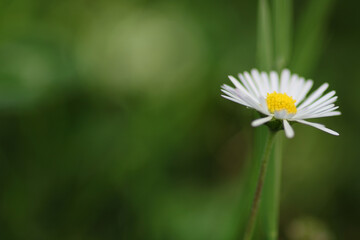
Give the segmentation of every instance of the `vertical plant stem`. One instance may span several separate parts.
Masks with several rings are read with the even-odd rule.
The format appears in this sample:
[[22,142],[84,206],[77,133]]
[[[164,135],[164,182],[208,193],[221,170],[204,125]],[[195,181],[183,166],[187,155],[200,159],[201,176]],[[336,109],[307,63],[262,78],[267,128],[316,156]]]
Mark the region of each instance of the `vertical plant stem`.
[[251,213],[245,233],[244,240],[251,240],[253,233],[255,227],[257,214],[261,197],[261,195],[264,183],[268,163],[275,137],[276,133],[277,132],[271,131],[269,131],[268,137],[265,148],[263,156],[261,162],[260,173],[258,179],[255,195],[252,205]]
[[274,23],[273,27],[274,31],[274,40],[275,52],[274,50],[275,58],[275,66],[278,71],[282,70],[282,69],[288,65],[290,58],[291,53],[292,27],[292,0],[273,0],[273,15]]
[[[264,187],[260,214],[263,224],[262,226],[264,234],[263,239],[270,240],[278,240],[280,193],[281,177],[282,147],[282,136],[278,136],[275,140],[273,149],[270,157],[267,176],[266,177]],[[272,26],[274,38],[274,62],[273,64],[276,70],[280,73],[284,67],[287,67],[291,58],[292,48],[291,50],[292,42],[292,22],[293,17],[292,0],[272,0],[272,14],[273,24]]]
[[282,145],[283,135],[277,135],[274,144],[272,152],[270,156],[269,164],[264,186],[263,195],[263,199],[261,208],[262,216],[264,221],[265,237],[264,239],[269,240],[278,240],[278,226],[280,198],[281,173],[282,153]]
[[269,4],[268,0],[259,0],[258,9],[258,24],[257,29],[258,27],[257,46],[257,54],[259,67],[263,70],[267,70],[268,71],[272,69],[273,65],[273,42],[272,37],[273,39],[272,31],[271,22],[271,13]]

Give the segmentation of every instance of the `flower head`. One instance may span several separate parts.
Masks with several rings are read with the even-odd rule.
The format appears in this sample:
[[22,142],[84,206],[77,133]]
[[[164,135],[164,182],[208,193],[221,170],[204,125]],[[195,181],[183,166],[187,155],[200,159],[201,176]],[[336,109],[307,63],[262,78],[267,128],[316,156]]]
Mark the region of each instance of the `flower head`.
[[280,78],[277,72],[271,71],[270,74],[253,69],[250,73],[246,72],[239,74],[240,82],[234,76],[229,76],[229,78],[236,88],[224,84],[222,87],[223,97],[230,100],[256,110],[265,117],[253,121],[251,125],[256,127],[266,123],[273,128],[283,128],[287,137],[292,139],[294,131],[290,124],[296,122],[314,127],[333,135],[340,135],[336,132],[327,128],[322,124],[305,121],[305,119],[327,117],[341,115],[341,112],[337,111],[338,107],[333,103],[338,99],[335,95],[335,91],[331,91],[324,95],[324,93],[328,87],[328,82],[321,85],[318,89],[308,96],[307,96],[313,84],[313,80],[307,80],[295,74],[291,74],[288,69],[282,70]]

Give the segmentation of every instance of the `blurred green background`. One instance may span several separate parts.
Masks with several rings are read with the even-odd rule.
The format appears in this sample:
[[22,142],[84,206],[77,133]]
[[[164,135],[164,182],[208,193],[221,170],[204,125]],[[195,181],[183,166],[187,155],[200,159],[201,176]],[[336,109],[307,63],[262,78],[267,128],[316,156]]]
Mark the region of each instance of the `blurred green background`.
[[[30,240],[54,239],[87,240],[129,239],[190,240],[233,239],[237,232],[246,193],[242,191],[247,166],[251,160],[254,130],[249,126],[254,113],[220,97],[220,84],[229,83],[227,76],[256,67],[257,1],[221,1],[187,0],[181,1],[49,0],[0,0],[0,239],[9,240],[25,239]],[[294,45],[290,62],[295,64],[291,70],[315,81],[315,87],[329,81],[331,89],[336,89],[343,116],[318,120],[341,134],[337,138],[310,127],[297,125],[295,139],[285,141],[282,175],[280,226],[280,239],[303,240],[360,239],[360,183],[359,179],[360,157],[359,138],[360,96],[357,91],[360,86],[359,57],[360,53],[359,2],[319,0],[318,4],[297,0],[294,4]],[[297,30],[305,18],[303,35],[297,36]],[[311,60],[302,61],[301,54],[311,54]],[[302,43],[307,44],[310,53],[303,52]]]

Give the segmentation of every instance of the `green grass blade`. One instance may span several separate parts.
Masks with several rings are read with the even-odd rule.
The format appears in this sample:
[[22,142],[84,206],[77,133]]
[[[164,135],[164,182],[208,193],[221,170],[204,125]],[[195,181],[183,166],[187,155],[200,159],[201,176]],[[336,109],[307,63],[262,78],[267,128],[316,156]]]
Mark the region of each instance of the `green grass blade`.
[[308,1],[308,4],[304,13],[300,18],[298,30],[296,31],[295,38],[294,51],[293,58],[291,63],[291,67],[293,71],[306,75],[310,71],[311,71],[318,59],[322,50],[324,35],[326,28],[326,24],[329,18],[334,2],[334,0],[318,0],[314,1]]
[[292,0],[274,0],[273,8],[274,14],[274,29],[275,61],[276,70],[280,70],[287,66],[288,64],[291,52],[292,32]]
[[[249,217],[250,217],[251,207],[254,197],[261,164],[261,158],[263,154],[266,142],[268,131],[267,126],[261,126],[256,128],[255,129],[254,134],[253,151],[250,159],[246,166],[243,178],[241,178],[243,182],[243,186],[241,204],[240,204],[236,220],[236,224],[234,226],[234,236],[230,239],[242,239],[244,235],[245,229],[248,223]],[[255,228],[254,239],[259,235],[259,231],[256,230],[259,229],[258,224]],[[259,215],[258,222],[259,223],[264,221],[259,220],[262,217]]]
[[[273,43],[272,20],[270,8],[268,0],[259,0],[258,5],[258,22],[257,51],[258,63],[260,69],[268,71],[274,69]],[[257,167],[253,167],[254,172],[251,174],[254,176],[258,176],[260,164],[259,163],[263,154],[265,141],[268,133],[266,127],[260,127],[255,129],[254,149],[253,156],[253,164]],[[255,229],[255,234],[254,238],[261,237],[261,230],[262,226],[257,225]],[[261,212],[262,207],[261,207],[259,216],[258,223],[264,223],[264,216]],[[256,186],[256,179],[255,180],[253,186],[249,186],[255,190]],[[273,157],[272,155],[269,161],[273,162]]]
[[273,45],[271,25],[271,15],[270,8],[269,4],[267,0],[259,0],[258,9],[258,25],[257,48],[258,52],[257,53],[258,61],[260,69],[265,70],[271,70],[273,66]]
[[282,155],[282,142],[283,136],[280,132],[276,137],[275,145],[270,159],[268,171],[265,182],[264,189],[263,202],[262,211],[263,209],[262,217],[264,226],[263,227],[264,229],[265,239],[270,240],[278,240],[278,229],[280,201],[280,190]]
[[[255,128],[254,145],[252,158],[246,168],[247,170],[244,175],[244,179],[243,196],[241,202],[241,206],[239,206],[238,214],[239,218],[236,219],[236,223],[234,226],[234,239],[242,239],[250,214],[251,206],[254,197],[260,166],[261,157],[264,151],[265,141],[267,139],[268,129],[264,126]],[[268,0],[259,0],[258,5],[258,14],[257,37],[257,55],[258,67],[262,70],[271,70],[273,66],[273,48],[271,24],[271,15]],[[256,230],[254,238],[259,234]],[[237,229],[239,225],[241,229]]]
[[[264,188],[263,203],[262,209],[263,213],[261,214],[262,218],[265,239],[272,240],[276,240],[278,237],[278,228],[280,193],[280,181],[282,157],[282,135],[279,134],[275,142],[274,149],[270,158],[268,173],[267,174]],[[292,28],[292,0],[274,0],[273,4],[274,28],[275,63],[274,64],[277,70],[279,71],[288,65],[291,56]]]

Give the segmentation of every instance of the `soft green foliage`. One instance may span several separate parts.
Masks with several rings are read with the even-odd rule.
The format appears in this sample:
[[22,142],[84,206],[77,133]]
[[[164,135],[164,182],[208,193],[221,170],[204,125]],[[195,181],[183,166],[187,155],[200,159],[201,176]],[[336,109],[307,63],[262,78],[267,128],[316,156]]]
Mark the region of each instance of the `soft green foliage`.
[[[244,227],[253,194],[246,189],[251,166],[255,130],[250,127],[251,113],[248,109],[220,98],[220,85],[229,82],[225,75],[244,71],[256,66],[257,28],[257,1],[173,1],[157,0],[153,1],[13,0],[0,3],[0,239],[9,240],[110,240],[114,239],[139,240],[232,240]],[[326,81],[338,91],[341,109],[345,113],[342,117],[320,121],[341,132],[337,138],[308,127],[296,126],[296,137],[285,145],[284,151],[279,239],[298,240],[297,226],[342,239],[358,239],[360,186],[358,175],[360,150],[357,146],[359,127],[353,120],[360,116],[360,108],[353,107],[359,102],[358,94],[360,71],[357,67],[360,35],[357,29],[357,11],[359,4],[340,3],[336,12],[318,3],[310,16],[322,13],[325,17],[309,21],[324,21],[317,28],[326,40],[322,50],[314,55],[316,61],[303,73],[298,73],[322,82]],[[294,1],[294,24],[298,30],[310,8],[306,4],[319,1]],[[305,42],[295,38],[291,48],[297,53],[297,43]],[[269,15],[272,29],[275,19]],[[274,8],[272,0],[267,8]],[[272,60],[278,56],[274,51]],[[256,232],[261,237],[264,232]]]

